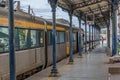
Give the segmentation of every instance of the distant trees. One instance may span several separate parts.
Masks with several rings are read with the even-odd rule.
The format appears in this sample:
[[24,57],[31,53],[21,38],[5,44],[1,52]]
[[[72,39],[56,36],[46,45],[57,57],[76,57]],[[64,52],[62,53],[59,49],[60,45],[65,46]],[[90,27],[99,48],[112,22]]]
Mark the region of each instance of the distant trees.
[[106,34],[107,33],[106,30],[101,30],[101,34]]

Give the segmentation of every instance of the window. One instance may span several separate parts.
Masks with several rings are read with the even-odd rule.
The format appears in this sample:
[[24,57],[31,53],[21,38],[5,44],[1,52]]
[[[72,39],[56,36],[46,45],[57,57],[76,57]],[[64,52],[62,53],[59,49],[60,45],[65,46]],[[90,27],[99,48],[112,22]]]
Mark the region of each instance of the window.
[[76,41],[77,39],[76,40],[77,34],[75,33],[73,33],[73,41]]
[[60,42],[61,43],[65,42],[65,32],[59,32],[59,36]]
[[19,34],[18,29],[15,29],[14,33],[15,33],[14,37],[15,35],[15,50],[18,50],[20,47],[19,38]]
[[[15,41],[14,46],[15,44],[15,50],[24,49],[30,48],[33,47],[37,47],[44,46],[44,31],[40,30],[34,30],[22,29],[16,28],[14,31]],[[0,26],[0,52],[10,51],[9,50],[9,41],[8,28],[1,28]]]
[[40,46],[43,47],[44,45],[44,31],[40,31]]
[[[57,31],[56,34],[56,43],[61,43],[65,42],[65,32]],[[48,38],[48,45],[52,45],[52,31],[48,31],[48,35],[47,33],[48,37],[47,40]]]
[[9,47],[9,41],[8,28],[0,28],[0,52],[8,51]]
[[44,31],[40,30],[31,30],[31,47],[43,47],[44,45]]
[[26,44],[29,43],[27,41],[29,33],[27,29],[18,29],[19,37],[20,49],[28,48],[26,47],[30,45]]
[[36,39],[37,35],[36,30],[32,30],[30,31],[31,33],[31,39],[30,37],[31,41],[31,47],[35,47],[36,45]]
[[60,36],[58,31],[57,33],[56,31],[56,43],[60,43],[60,37],[58,36]]

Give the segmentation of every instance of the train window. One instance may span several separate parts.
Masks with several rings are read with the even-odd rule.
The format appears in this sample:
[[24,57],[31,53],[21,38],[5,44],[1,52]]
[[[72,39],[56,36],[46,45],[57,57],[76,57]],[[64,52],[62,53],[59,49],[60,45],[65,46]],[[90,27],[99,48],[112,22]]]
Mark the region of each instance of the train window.
[[36,33],[37,35],[36,30],[31,30],[31,47],[35,47],[36,45],[36,38],[37,36],[36,37]]
[[48,42],[47,40],[49,46],[50,45],[52,44],[52,31],[49,30],[47,33],[47,38]]
[[44,45],[44,31],[40,31],[40,46],[43,47]]
[[59,32],[59,35],[60,43],[64,43],[65,41],[65,32]]
[[[61,43],[65,42],[65,32],[57,31],[56,34],[56,43]],[[51,45],[52,43],[52,31],[48,31],[48,45]]]
[[76,41],[76,38],[77,34],[75,33],[73,33],[73,41]]
[[60,40],[59,36],[60,36],[58,31],[57,33],[56,31],[56,43],[60,43]]
[[39,40],[40,36],[39,32],[40,34],[40,30],[36,30],[36,47],[39,47],[40,45],[40,41]]
[[19,34],[18,29],[15,29],[14,34],[15,32],[15,50],[18,50],[20,46],[19,41]]
[[26,29],[18,29],[19,37],[20,49],[21,49],[27,48],[28,44],[27,46],[28,41],[27,43],[28,35],[28,30]]
[[8,45],[9,39],[8,32],[8,28],[0,28],[0,52],[8,51],[9,47],[9,43]]

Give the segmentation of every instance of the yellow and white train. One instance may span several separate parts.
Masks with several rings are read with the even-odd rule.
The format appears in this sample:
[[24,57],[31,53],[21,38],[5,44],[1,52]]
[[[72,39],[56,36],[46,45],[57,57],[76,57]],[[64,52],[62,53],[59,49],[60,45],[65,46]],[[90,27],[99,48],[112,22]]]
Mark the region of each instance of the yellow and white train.
[[[16,68],[17,80],[22,80],[26,78],[43,69],[44,69],[52,64],[52,22],[38,17],[33,16],[27,13],[18,11],[15,11],[14,14],[14,24],[15,26],[14,31],[15,55]],[[9,51],[8,47],[9,47],[8,43],[9,39],[8,28],[8,9],[0,7],[0,80],[9,80]],[[68,24],[60,23],[56,23],[56,45],[57,61],[59,61],[69,56],[69,26]],[[78,52],[79,47],[78,42],[78,28],[73,28],[73,53]],[[84,32],[81,28],[82,35],[82,39],[84,39]],[[84,40],[81,41],[83,41],[82,44],[84,45]],[[88,43],[89,43],[89,41],[85,42]],[[84,46],[82,47],[84,48]]]

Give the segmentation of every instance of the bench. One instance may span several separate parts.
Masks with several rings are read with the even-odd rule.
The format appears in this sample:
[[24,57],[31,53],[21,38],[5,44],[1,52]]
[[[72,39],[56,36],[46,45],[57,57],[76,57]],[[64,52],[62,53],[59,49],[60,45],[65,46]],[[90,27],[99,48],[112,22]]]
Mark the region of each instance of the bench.
[[114,64],[109,64],[108,67],[108,72],[111,74],[120,74],[120,63],[116,63]]
[[109,63],[120,63],[120,56],[117,55],[117,56],[110,57],[109,59]]

